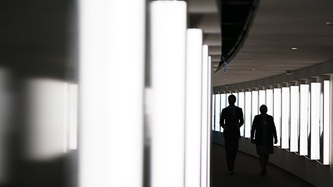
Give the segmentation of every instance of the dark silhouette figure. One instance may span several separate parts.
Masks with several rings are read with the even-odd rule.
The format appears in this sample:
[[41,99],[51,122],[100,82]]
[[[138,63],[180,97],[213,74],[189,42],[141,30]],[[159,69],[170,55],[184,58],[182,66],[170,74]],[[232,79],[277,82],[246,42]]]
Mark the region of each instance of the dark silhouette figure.
[[251,131],[251,142],[255,144],[256,144],[256,150],[259,157],[261,168],[261,175],[266,175],[267,171],[266,170],[266,166],[268,162],[269,158],[269,154],[273,154],[274,153],[273,144],[273,137],[275,145],[277,143],[277,139],[276,128],[274,122],[273,117],[267,114],[267,106],[265,105],[261,105],[260,108],[260,115],[256,115],[253,121],[253,123]]
[[224,130],[223,133],[225,144],[226,157],[228,169],[230,172],[230,174],[234,175],[234,165],[238,150],[238,146],[239,142],[240,132],[239,128],[243,125],[244,122],[243,117],[243,112],[241,108],[236,106],[235,107],[236,98],[233,94],[228,97],[229,106],[223,109],[220,118],[220,124]]

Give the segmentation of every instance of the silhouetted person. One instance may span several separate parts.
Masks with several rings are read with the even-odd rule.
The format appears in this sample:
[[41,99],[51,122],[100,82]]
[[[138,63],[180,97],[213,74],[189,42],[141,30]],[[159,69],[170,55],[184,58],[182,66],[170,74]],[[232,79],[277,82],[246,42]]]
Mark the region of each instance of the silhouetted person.
[[238,146],[239,142],[240,132],[239,128],[243,125],[244,122],[243,117],[243,113],[242,109],[236,106],[235,107],[236,98],[233,94],[228,97],[229,106],[223,109],[220,118],[220,124],[224,130],[223,132],[225,143],[226,158],[227,162],[228,169],[233,176],[234,172],[234,165],[238,150]]
[[273,117],[267,114],[267,106],[265,105],[261,105],[260,108],[260,115],[256,115],[253,121],[253,123],[251,131],[251,142],[255,144],[256,144],[256,150],[259,157],[261,168],[261,175],[266,175],[266,166],[268,162],[269,158],[269,154],[273,154],[274,153],[273,144],[273,137],[275,145],[277,143],[277,139],[276,128],[274,122]]

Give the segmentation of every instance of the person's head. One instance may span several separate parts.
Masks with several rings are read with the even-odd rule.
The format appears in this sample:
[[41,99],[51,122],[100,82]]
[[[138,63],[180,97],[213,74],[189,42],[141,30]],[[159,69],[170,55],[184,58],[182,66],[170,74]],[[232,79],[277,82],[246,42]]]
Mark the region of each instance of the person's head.
[[229,105],[234,105],[236,101],[236,99],[235,95],[229,95],[228,99]]
[[267,106],[265,105],[261,105],[260,108],[260,113],[262,114],[266,114],[268,109],[267,110]]

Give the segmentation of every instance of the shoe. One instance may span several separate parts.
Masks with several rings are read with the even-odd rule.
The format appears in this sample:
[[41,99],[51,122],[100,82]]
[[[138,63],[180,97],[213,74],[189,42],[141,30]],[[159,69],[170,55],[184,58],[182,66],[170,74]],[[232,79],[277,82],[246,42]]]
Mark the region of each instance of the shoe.
[[230,171],[230,175],[235,175],[234,171]]

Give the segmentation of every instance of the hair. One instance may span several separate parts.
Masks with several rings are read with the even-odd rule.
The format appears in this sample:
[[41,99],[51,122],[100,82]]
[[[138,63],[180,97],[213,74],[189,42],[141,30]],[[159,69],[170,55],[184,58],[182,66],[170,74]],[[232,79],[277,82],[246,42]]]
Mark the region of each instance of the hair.
[[236,96],[232,94],[228,96],[228,100],[230,98],[232,98],[236,100]]
[[260,112],[266,114],[268,109],[267,110],[267,106],[265,105],[261,105],[260,108]]

